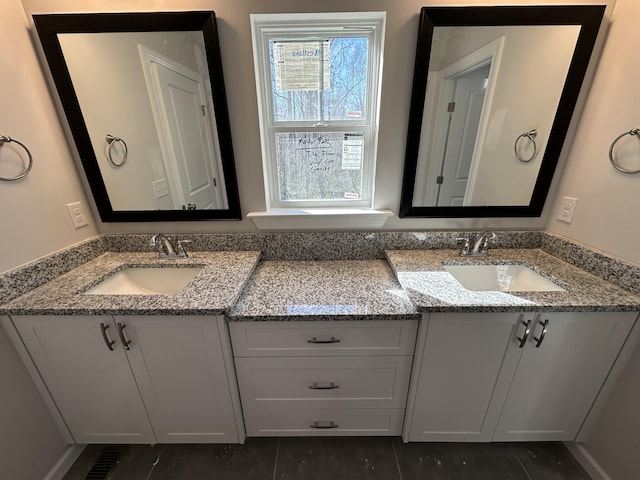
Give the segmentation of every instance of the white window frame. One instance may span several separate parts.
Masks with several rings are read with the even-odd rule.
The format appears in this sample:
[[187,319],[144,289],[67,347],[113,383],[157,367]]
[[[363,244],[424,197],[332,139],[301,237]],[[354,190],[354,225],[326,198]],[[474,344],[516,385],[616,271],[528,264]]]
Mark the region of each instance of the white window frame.
[[[282,209],[319,208],[344,209],[353,208],[371,208],[373,201],[375,170],[377,151],[384,39],[386,12],[355,12],[347,13],[273,14],[251,14],[252,37],[263,167],[267,210]],[[340,36],[355,34],[369,38],[366,111],[363,119],[316,121],[275,122],[273,112],[269,43],[272,40],[290,39],[295,40],[316,39],[323,35]],[[336,200],[282,201],[279,197],[275,136],[276,132],[365,132],[364,152],[362,164],[362,184],[361,197],[356,200],[347,199]]]

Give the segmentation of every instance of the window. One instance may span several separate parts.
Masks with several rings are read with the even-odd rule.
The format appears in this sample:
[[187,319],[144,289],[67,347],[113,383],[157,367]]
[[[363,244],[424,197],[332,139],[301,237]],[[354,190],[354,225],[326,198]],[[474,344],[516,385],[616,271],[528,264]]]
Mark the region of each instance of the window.
[[252,32],[267,204],[269,208],[344,207],[371,207],[376,155],[385,13],[360,12],[323,14],[272,14],[251,16]]

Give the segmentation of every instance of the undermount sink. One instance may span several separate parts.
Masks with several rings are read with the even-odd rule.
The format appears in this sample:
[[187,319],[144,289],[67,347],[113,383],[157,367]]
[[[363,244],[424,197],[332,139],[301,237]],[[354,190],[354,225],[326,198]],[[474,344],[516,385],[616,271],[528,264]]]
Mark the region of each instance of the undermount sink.
[[195,267],[128,267],[115,273],[85,292],[85,294],[98,295],[166,295],[180,292],[204,267],[197,266]]
[[465,288],[472,291],[564,291],[566,290],[545,278],[527,266],[521,265],[500,264],[496,265],[445,265],[444,269],[448,272]]

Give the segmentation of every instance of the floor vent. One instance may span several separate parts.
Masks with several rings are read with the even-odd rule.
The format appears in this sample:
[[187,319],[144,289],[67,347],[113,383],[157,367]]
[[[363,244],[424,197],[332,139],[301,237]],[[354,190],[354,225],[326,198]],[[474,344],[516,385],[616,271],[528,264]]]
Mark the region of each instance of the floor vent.
[[107,447],[103,448],[100,454],[94,463],[91,469],[86,476],[84,480],[107,480],[111,472],[116,466],[127,451],[127,447]]

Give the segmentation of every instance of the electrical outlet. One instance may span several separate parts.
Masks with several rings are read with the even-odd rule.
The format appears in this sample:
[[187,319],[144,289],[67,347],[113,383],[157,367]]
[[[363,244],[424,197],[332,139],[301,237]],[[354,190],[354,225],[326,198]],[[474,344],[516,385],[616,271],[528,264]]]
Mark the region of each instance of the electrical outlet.
[[66,204],[66,207],[73,225],[77,229],[83,226],[88,225],[88,221],[85,215],[81,202],[76,202],[74,203]]
[[557,219],[562,222],[570,224],[572,221],[578,199],[572,197],[568,197],[564,196],[562,200],[560,210]]

